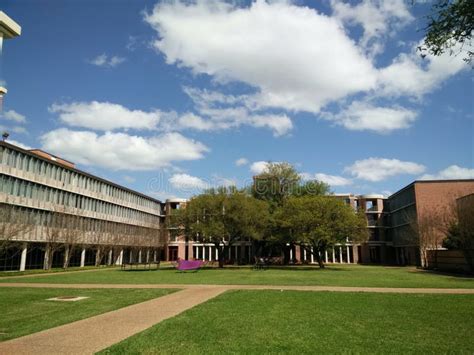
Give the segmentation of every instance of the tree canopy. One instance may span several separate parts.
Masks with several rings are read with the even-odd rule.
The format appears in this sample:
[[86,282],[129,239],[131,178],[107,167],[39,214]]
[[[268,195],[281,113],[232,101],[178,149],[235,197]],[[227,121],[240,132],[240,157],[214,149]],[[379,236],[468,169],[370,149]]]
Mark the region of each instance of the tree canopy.
[[418,48],[421,52],[423,56],[430,54],[438,56],[448,51],[451,55],[465,52],[465,57],[463,58],[467,63],[471,63],[474,54],[471,41],[474,28],[474,0],[439,0],[432,6],[431,13],[427,16],[428,22],[424,43]]
[[324,267],[323,258],[324,253],[330,248],[337,244],[344,244],[350,240],[352,242],[361,242],[367,240],[368,234],[366,226],[367,224],[365,217],[340,200],[329,196],[303,196],[299,197],[292,197],[287,200],[284,206],[283,213],[279,216],[282,226],[291,237],[294,242],[299,244],[315,257],[321,267]]

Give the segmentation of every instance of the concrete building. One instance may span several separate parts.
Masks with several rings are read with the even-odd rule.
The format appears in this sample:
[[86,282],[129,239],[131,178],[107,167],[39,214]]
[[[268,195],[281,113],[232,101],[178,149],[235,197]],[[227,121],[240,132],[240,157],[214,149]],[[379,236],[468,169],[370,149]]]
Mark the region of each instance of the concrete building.
[[25,150],[5,142],[0,142],[0,221],[3,235],[0,239],[16,246],[5,251],[0,269],[18,269],[41,268],[49,263],[56,267],[62,266],[65,258],[69,258],[72,266],[81,266],[99,263],[119,263],[132,260],[143,261],[158,257],[157,253],[164,243],[160,228],[161,220],[164,216],[160,201],[79,170],[75,168],[74,164],[58,157],[39,150]]

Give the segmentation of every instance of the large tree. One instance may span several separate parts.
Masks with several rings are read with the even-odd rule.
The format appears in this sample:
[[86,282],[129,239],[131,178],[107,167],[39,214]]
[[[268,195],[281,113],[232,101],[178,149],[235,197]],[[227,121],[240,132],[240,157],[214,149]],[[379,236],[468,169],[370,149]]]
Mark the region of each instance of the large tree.
[[307,252],[313,255],[321,268],[324,268],[323,258],[326,251],[336,245],[346,244],[349,241],[355,243],[367,240],[368,236],[365,217],[340,200],[330,196],[308,196],[291,197],[286,201],[279,217],[282,227],[295,243],[299,243]]
[[432,7],[431,12],[427,17],[428,21],[424,43],[419,48],[423,56],[430,54],[438,56],[448,51],[451,54],[457,55],[464,51],[464,59],[467,63],[471,63],[474,54],[472,44],[472,34],[474,30],[474,0],[437,0]]
[[233,188],[220,188],[216,190],[211,190],[192,198],[184,209],[180,209],[173,212],[171,226],[181,227],[180,231],[188,238],[214,244],[218,254],[219,267],[223,268],[228,249],[238,241],[243,241],[248,238],[258,238],[268,225],[268,208],[267,204]]
[[255,240],[255,246],[257,257],[267,252],[271,254],[271,248],[275,246],[284,253],[284,263],[289,262],[289,251],[293,242],[286,229],[281,226],[280,219],[280,215],[285,214],[284,205],[288,198],[299,196],[320,196],[330,194],[330,188],[328,184],[317,180],[303,180],[300,173],[291,164],[284,162],[276,163],[268,162],[264,170],[259,174],[254,177],[254,184],[252,190],[253,196],[261,200],[268,202],[270,207],[270,214],[267,233],[262,234],[262,238]]

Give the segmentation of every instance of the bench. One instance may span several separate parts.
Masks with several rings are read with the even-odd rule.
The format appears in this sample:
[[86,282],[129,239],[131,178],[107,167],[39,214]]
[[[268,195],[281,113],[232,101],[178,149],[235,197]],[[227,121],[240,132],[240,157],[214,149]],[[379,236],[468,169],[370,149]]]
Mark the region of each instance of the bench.
[[204,264],[204,262],[200,260],[178,260],[175,264],[175,268],[179,271],[183,272],[186,271],[198,271]]

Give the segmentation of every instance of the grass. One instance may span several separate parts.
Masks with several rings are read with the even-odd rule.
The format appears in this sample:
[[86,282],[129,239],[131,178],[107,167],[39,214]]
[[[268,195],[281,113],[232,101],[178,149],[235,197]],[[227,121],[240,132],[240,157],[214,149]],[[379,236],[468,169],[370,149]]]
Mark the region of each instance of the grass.
[[[18,279],[18,282],[36,283],[34,282],[57,283],[129,284],[249,284],[272,285],[321,285],[344,286],[428,288],[474,288],[474,278],[440,274],[421,270],[411,267],[395,267],[348,265],[334,265],[322,270],[316,267],[287,267],[278,269],[260,270],[253,270],[249,267],[239,268],[230,267],[223,269],[217,269],[207,268],[195,273],[179,273],[171,268],[161,268],[157,270],[145,271],[100,270],[96,272],[78,273],[71,273]],[[0,282],[14,282],[14,278],[0,280]]]
[[226,293],[104,350],[103,354],[258,354],[278,353],[299,354],[332,353],[411,353],[461,353],[472,354],[474,350],[474,339],[471,334],[474,318],[474,295],[377,294],[373,293],[346,293],[281,291],[235,291]]
[[[26,288],[0,288],[0,341],[11,339],[93,316],[171,293],[175,290],[150,289],[146,290],[134,289],[48,289]],[[63,302],[47,301],[46,299],[60,296],[85,296],[90,298],[75,302]]]
[[51,273],[64,272],[70,272],[79,271],[92,270],[102,268],[116,268],[116,266],[100,266],[99,268],[95,266],[87,266],[83,267],[70,267],[66,269],[60,268],[53,268],[48,270],[38,269],[34,269],[22,271],[0,271],[0,278],[5,277],[10,277],[30,275],[38,275]]

